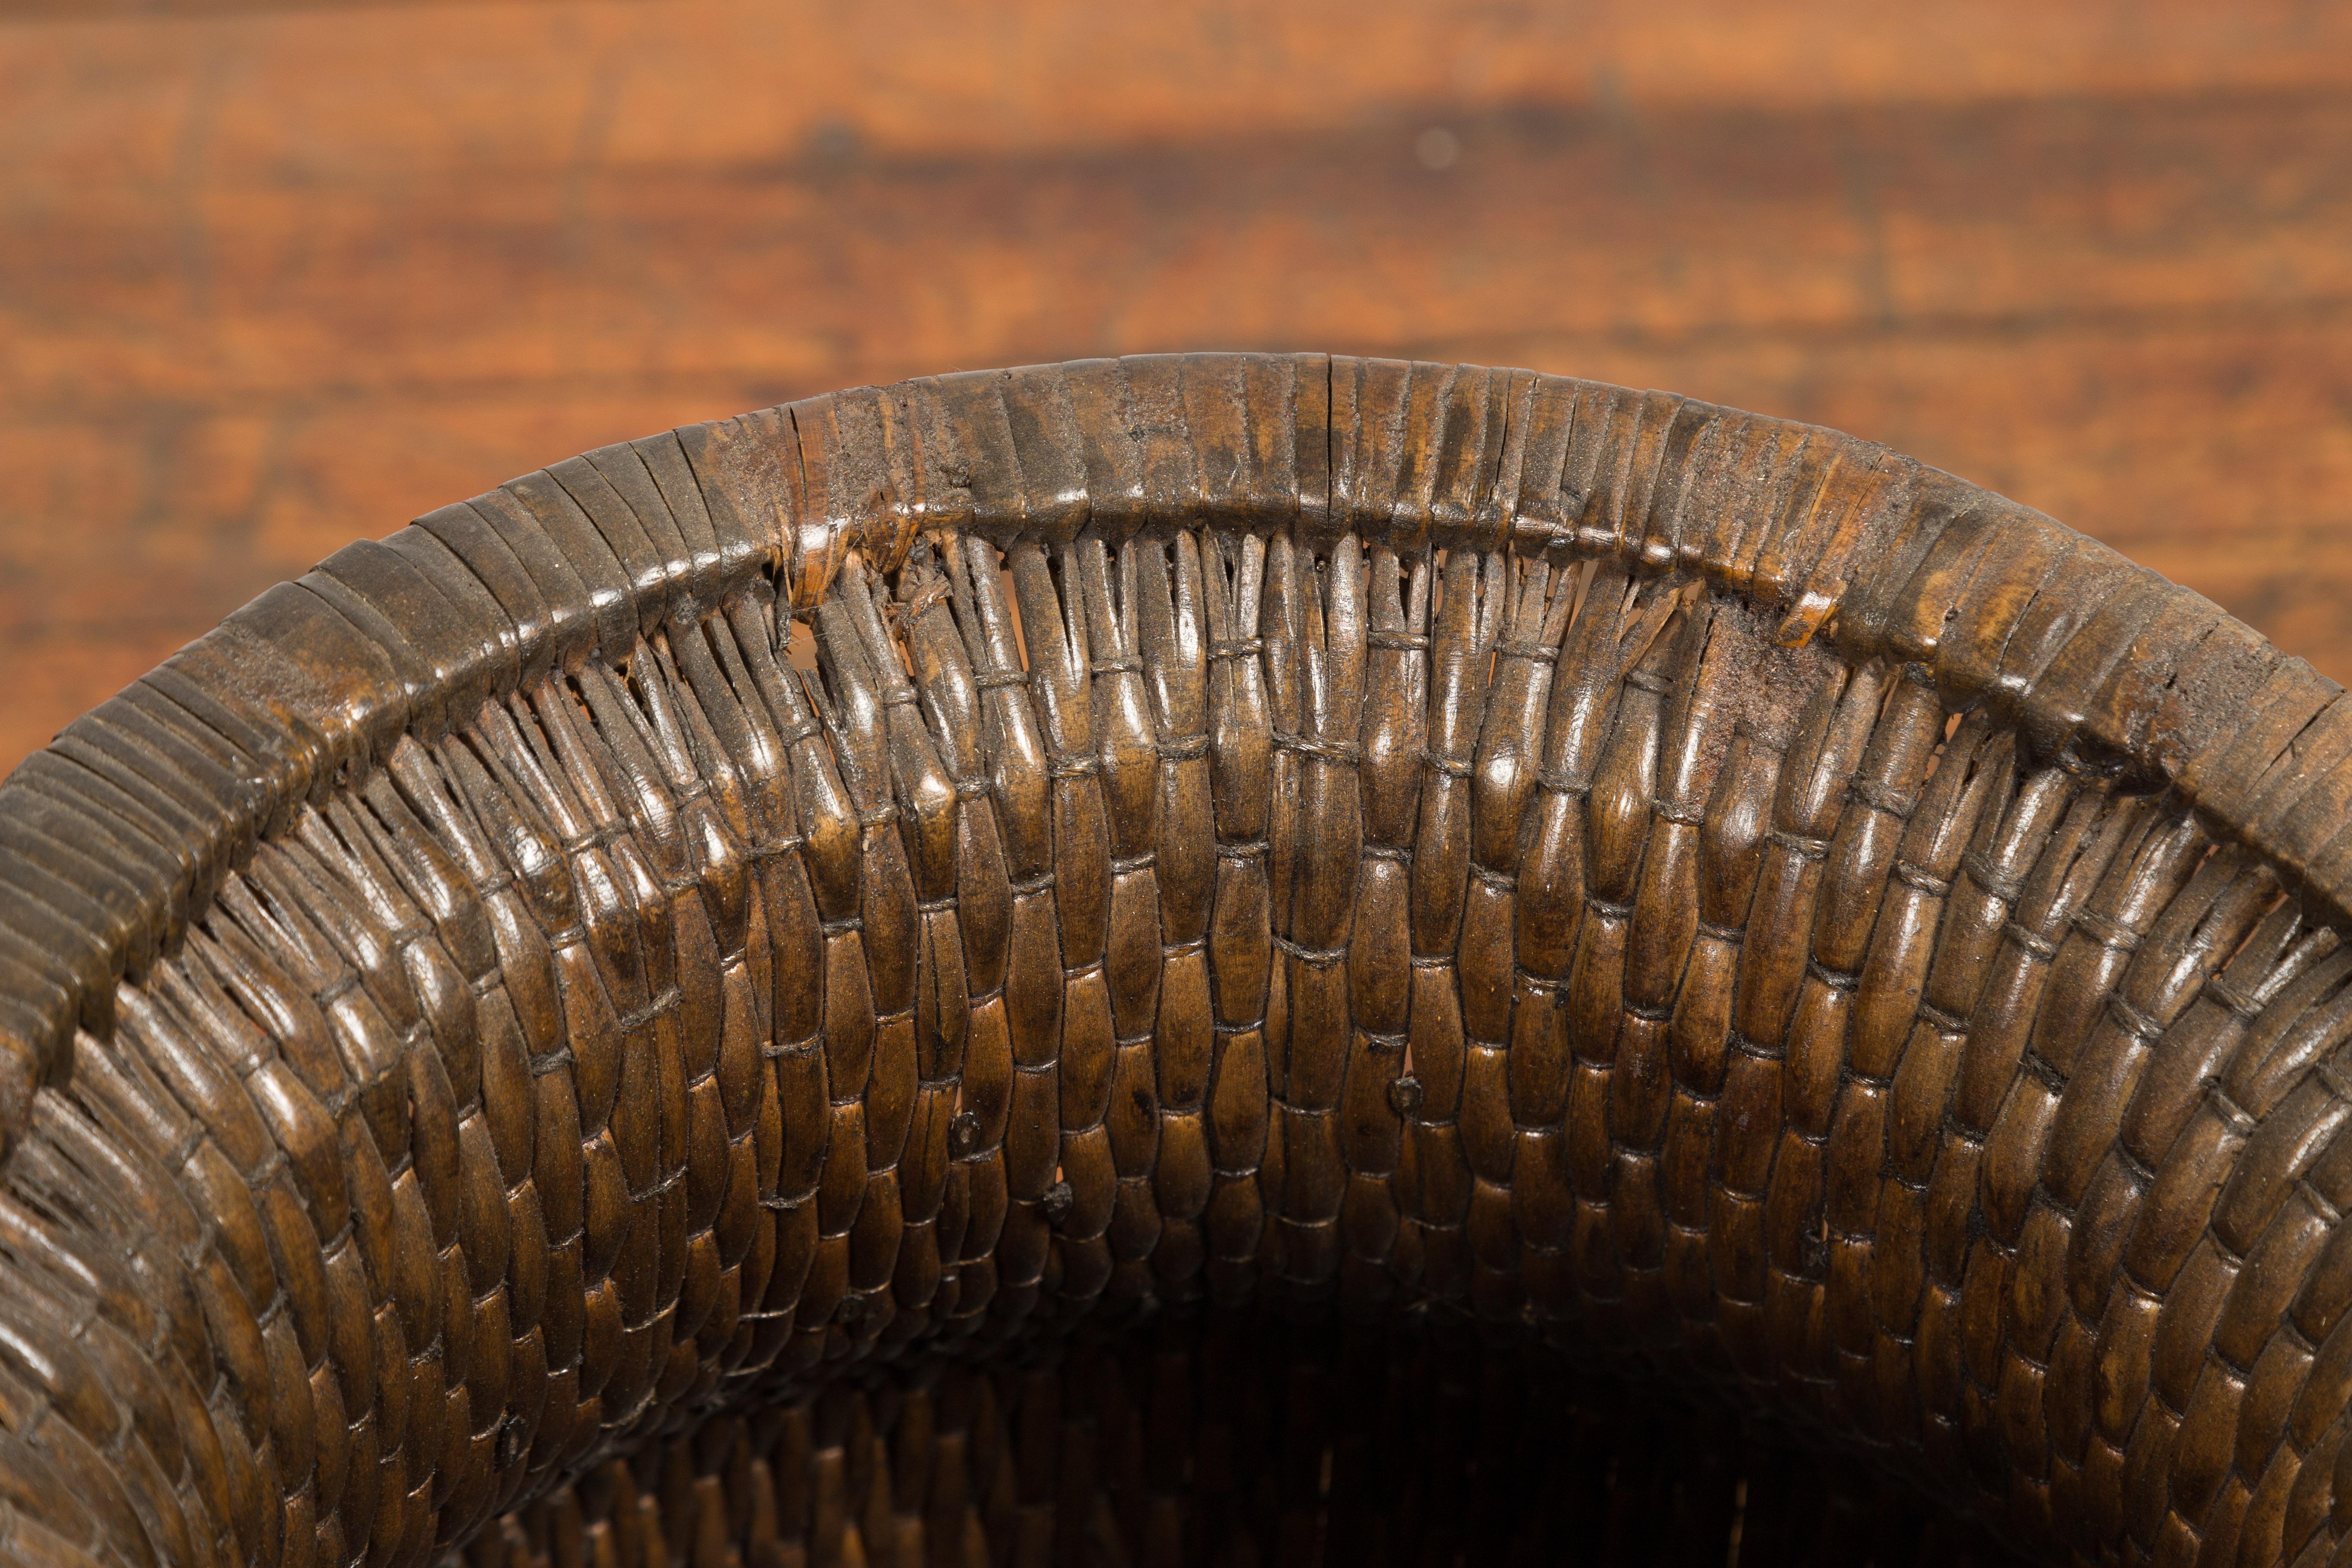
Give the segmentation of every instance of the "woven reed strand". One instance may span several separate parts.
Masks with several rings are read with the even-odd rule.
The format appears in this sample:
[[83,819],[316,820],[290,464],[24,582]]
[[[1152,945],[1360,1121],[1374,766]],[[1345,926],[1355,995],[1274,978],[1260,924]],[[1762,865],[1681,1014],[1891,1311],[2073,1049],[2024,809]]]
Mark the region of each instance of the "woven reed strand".
[[[2352,1174],[2337,1047],[2352,1027],[2352,960],[2259,850],[2216,840],[2182,790],[2020,730],[2017,706],[1954,701],[1938,668],[1814,638],[1704,574],[1533,548],[1195,525],[1010,543],[945,531],[824,563],[806,676],[766,572],[723,575],[506,686],[425,683],[373,764],[326,772],[236,856],[73,1042],[72,1076],[36,1096],[0,1203],[0,1548],[41,1563],[418,1563],[456,1543],[569,1562],[547,1533],[604,1521],[600,1562],[650,1510],[725,1557],[783,1541],[743,1457],[859,1429],[932,1467],[946,1440],[901,1425],[923,1388],[1112,1326],[1272,1301],[1359,1321],[1430,1306],[1672,1379],[1701,1377],[1990,1518],[2031,1551],[2099,1559],[2317,1563],[2346,1538]],[[1013,1512],[979,1511],[979,1552],[1003,1563],[1109,1509],[1124,1551],[1201,1561],[1208,1536],[1072,1468],[1015,1471]],[[823,1482],[873,1527],[811,1524],[794,1562],[847,1563],[928,1494]]]

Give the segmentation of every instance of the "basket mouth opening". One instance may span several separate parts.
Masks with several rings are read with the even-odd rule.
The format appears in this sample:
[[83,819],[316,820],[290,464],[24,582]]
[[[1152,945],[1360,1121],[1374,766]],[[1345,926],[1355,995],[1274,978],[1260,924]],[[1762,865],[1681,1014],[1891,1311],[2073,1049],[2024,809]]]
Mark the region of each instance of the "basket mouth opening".
[[[1374,1311],[1328,1295],[1223,1307],[1198,1304],[1048,1329],[982,1354],[930,1353],[851,1369],[821,1388],[720,1414],[682,1444],[606,1463],[506,1521],[507,1544],[529,1563],[553,1563],[559,1540],[650,1515],[670,1540],[710,1528],[697,1510],[720,1509],[750,1562],[767,1533],[793,1542],[813,1568],[908,1552],[910,1533],[931,1562],[959,1541],[965,1563],[1021,1562],[1043,1548],[1073,1563],[1671,1563],[1717,1568],[1861,1568],[1864,1564],[2009,1564],[2021,1560],[1979,1524],[1827,1435],[1734,1405],[1715,1389],[1580,1353],[1576,1336],[1486,1322],[1444,1307]],[[831,1490],[829,1522],[810,1506],[803,1472]]]

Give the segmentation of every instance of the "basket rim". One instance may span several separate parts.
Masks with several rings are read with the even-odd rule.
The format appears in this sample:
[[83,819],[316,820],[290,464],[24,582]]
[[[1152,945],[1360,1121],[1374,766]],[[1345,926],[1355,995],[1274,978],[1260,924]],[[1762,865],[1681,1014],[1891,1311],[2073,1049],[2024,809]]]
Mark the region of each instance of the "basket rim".
[[[616,662],[641,631],[707,613],[755,575],[796,609],[812,607],[847,560],[893,571],[920,539],[971,532],[999,547],[1214,526],[1421,549],[1467,547],[1617,559],[1639,572],[1685,574],[1774,616],[1785,646],[1823,636],[1842,658],[1921,666],[1951,708],[1985,704],[2039,757],[2175,791],[2217,834],[2252,847],[2328,923],[2352,923],[2352,848],[2341,833],[2352,781],[2352,714],[2341,688],[2202,597],[2033,510],[1857,437],[1664,394],[1511,370],[1318,354],[1192,353],[973,372],[847,390],[598,449],[425,516],[383,541],[360,541],[259,596],[69,727],[0,784],[0,1160],[36,1111],[36,1091],[70,1073],[76,1029],[110,1029],[114,986],[173,948],[224,877],[300,808],[366,776],[404,734],[432,740],[478,704],[600,654]],[[1746,531],[1712,522],[1732,513],[1763,520]],[[1778,466],[1734,461],[1764,449]],[[127,812],[126,788],[154,809]]]

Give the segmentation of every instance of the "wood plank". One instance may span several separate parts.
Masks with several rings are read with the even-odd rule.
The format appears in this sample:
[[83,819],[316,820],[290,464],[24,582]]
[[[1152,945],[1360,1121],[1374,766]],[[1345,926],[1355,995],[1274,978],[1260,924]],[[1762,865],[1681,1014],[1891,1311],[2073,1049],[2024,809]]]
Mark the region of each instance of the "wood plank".
[[807,380],[844,363],[963,366],[1028,348],[1372,343],[1505,332],[1729,337],[1878,329],[1905,320],[1997,329],[2063,317],[2303,308],[2352,293],[2352,95],[2332,91],[1969,105],[1909,111],[1612,113],[1522,110],[1453,120],[1459,162],[1433,172],[1412,157],[1417,119],[1382,118],[1353,131],[1206,141],[1100,156],[808,159],[766,167],[604,172],[578,183],[483,175],[444,188],[264,177],[207,183],[182,215],[124,193],[35,207],[0,275],[0,331],[11,345],[5,394],[18,407],[97,409],[120,397],[253,398],[288,391],[712,374]]
[[[1297,0],[1285,5],[1098,5],[1084,0],[588,0],[584,3],[249,4],[249,0],[196,0],[230,15],[157,18],[152,0],[54,0],[70,19],[9,26],[0,42],[0,138],[23,131],[106,146],[209,78],[225,94],[214,121],[224,153],[265,151],[303,163],[423,174],[572,161],[587,101],[604,94],[603,149],[620,163],[665,164],[774,159],[839,126],[881,150],[966,152],[1129,144],[1236,129],[1271,131],[1344,125],[1372,106],[1492,104],[1759,105],[1895,104],[2338,83],[2352,78],[2352,14],[2306,0],[1975,0],[1968,5],[1887,5],[1882,0],[1583,0],[1572,7],[1454,0]],[[47,0],[0,0],[0,18],[58,16]]]

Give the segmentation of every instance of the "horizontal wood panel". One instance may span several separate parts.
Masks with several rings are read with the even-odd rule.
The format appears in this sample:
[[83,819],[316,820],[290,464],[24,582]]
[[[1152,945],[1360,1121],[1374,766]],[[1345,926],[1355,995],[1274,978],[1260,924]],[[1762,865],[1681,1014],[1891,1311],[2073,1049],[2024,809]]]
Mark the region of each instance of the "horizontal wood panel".
[[1357,131],[1182,143],[1105,156],[807,159],[783,163],[378,188],[292,178],[197,184],[182,209],[119,191],[23,210],[0,307],[16,405],[102,407],[123,397],[240,398],[297,391],[715,374],[809,380],[845,363],[973,366],[1024,347],[1380,345],[1446,335],[1629,334],[1656,339],[1843,332],[1911,323],[2007,331],[2074,318],[2293,309],[2352,298],[2352,93],[2314,91],[2242,97],[2004,103],[1911,111],[1602,113],[1535,109],[1444,117],[1458,161],[1433,171],[1413,156],[1424,118],[1387,117]]
[[[963,152],[1115,145],[1222,132],[1343,126],[1372,106],[1514,102],[1817,106],[1826,102],[1895,104],[2331,84],[2352,79],[2352,13],[2302,0],[1978,0],[1945,5],[1862,0],[1587,0],[1566,5],[1501,0],[1298,0],[1276,6],[1205,0],[1160,5],[1106,5],[1066,0],[614,0],[590,3],[253,4],[253,0],[182,0],[216,16],[157,20],[153,0],[60,0],[74,18],[14,28],[0,61],[0,137],[33,133],[69,154],[54,174],[102,156],[167,180],[179,144],[146,124],[194,104],[229,158],[399,179],[506,166],[570,167],[589,134],[598,158],[621,165],[768,160],[835,129],[885,149]],[[0,0],[0,18],[32,15],[26,0]]]

